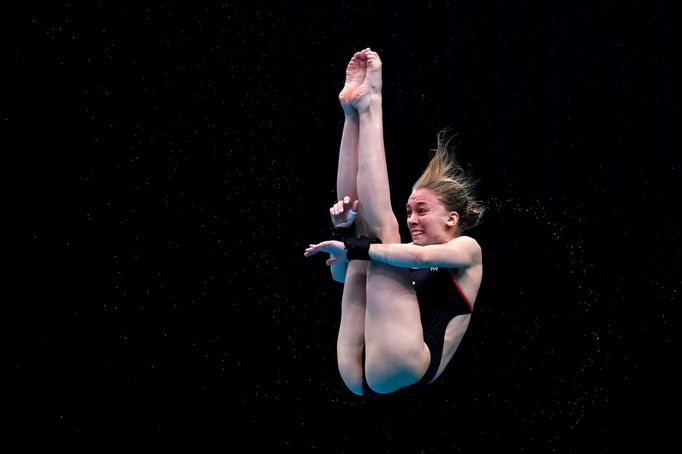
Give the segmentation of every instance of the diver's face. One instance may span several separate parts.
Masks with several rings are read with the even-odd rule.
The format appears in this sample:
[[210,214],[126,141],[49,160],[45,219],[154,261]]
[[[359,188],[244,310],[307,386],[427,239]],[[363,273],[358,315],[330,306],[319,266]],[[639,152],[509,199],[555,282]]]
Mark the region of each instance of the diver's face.
[[430,189],[422,188],[413,192],[409,197],[406,208],[407,212],[407,224],[414,244],[423,245],[444,243],[448,241],[452,238],[452,228],[456,224],[457,218],[453,216],[453,212],[448,212],[443,204],[440,200],[437,193]]

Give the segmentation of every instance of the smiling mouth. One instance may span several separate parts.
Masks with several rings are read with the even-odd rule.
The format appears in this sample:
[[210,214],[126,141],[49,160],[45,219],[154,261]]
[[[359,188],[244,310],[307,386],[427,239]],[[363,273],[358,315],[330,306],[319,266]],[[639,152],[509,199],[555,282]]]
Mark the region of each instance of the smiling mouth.
[[420,230],[414,230],[410,232],[413,237],[423,235],[424,233],[424,231]]

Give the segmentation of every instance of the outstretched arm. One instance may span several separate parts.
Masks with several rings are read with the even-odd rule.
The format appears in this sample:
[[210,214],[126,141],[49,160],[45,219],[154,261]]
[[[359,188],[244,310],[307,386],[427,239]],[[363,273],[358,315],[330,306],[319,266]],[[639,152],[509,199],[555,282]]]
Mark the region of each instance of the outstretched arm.
[[[467,236],[462,236],[443,244],[437,244],[422,246],[410,244],[399,244],[395,243],[385,244],[370,244],[369,249],[369,256],[371,260],[402,268],[421,268],[436,267],[459,268],[471,266],[481,262],[481,248],[477,241]],[[305,251],[304,255],[308,257],[320,252],[326,252],[345,259],[346,250],[343,242],[332,240],[310,245]]]
[[480,262],[481,258],[481,248],[477,241],[471,237],[461,236],[442,244],[433,244],[424,246],[411,244],[371,244],[369,248],[369,256],[372,260],[403,268],[427,268],[431,267],[464,268]]
[[304,254],[307,258],[319,252],[326,252],[330,255],[325,264],[330,267],[330,270],[333,280],[340,283],[344,283],[348,265],[348,263],[343,242],[335,240],[329,240],[316,244],[310,244]]

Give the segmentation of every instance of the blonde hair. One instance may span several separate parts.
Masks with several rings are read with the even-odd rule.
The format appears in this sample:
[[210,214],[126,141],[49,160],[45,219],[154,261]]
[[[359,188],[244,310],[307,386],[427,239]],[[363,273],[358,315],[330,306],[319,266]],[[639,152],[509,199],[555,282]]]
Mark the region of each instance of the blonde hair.
[[430,150],[433,154],[425,170],[412,187],[413,192],[422,188],[430,189],[436,192],[448,211],[456,211],[459,215],[459,231],[463,232],[479,224],[486,209],[481,202],[476,199],[475,188],[477,180],[459,164],[449,147],[450,142],[454,136],[449,135],[449,129],[443,129],[437,135],[437,148]]

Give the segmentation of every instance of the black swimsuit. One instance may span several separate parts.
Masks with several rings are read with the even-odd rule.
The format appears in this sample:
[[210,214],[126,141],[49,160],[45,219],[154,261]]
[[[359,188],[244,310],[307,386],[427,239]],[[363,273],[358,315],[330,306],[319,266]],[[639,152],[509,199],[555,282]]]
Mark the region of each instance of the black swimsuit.
[[[428,346],[431,356],[429,367],[423,377],[417,382],[398,391],[420,387],[430,382],[436,374],[441,363],[445,332],[448,324],[455,316],[472,313],[472,306],[462,292],[455,278],[458,269],[432,267],[428,268],[410,269],[410,276],[417,295],[423,332],[424,342]],[[385,395],[374,392],[367,384],[366,380],[363,375],[363,395],[367,397],[381,396]],[[363,350],[363,363],[364,361],[364,348]]]

